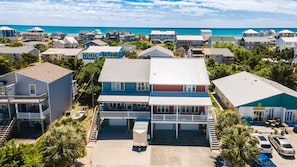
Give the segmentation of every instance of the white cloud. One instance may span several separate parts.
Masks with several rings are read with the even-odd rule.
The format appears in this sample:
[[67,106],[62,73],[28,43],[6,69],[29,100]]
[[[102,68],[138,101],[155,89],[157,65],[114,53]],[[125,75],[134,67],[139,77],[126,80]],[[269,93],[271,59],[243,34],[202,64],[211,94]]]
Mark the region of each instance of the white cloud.
[[297,2],[294,0],[203,0],[180,0],[176,1],[160,0],[138,1],[116,0],[35,0],[28,1],[16,0],[12,1],[8,0],[0,0],[0,24],[24,24],[47,25],[68,25],[91,26],[142,26],[146,27],[158,26],[175,27],[179,26],[186,27],[233,27],[234,25],[241,26],[258,27],[260,26],[267,27],[279,26],[280,20],[282,24],[293,26],[297,26],[293,21],[297,19]]

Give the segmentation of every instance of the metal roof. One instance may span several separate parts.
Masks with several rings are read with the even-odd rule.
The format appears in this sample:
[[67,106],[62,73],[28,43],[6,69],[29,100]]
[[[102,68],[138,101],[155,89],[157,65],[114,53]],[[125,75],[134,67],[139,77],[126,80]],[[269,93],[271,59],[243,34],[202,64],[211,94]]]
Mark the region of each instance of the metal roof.
[[0,53],[9,54],[17,54],[28,53],[35,49],[34,47],[25,46],[21,46],[19,47],[0,47]]
[[50,48],[44,52],[41,53],[41,55],[55,55],[62,54],[66,56],[74,56],[79,55],[82,50],[83,49],[73,48]]
[[97,100],[99,102],[129,102],[144,103],[148,103],[149,101],[149,97],[147,96],[133,96],[117,95],[100,95]]
[[243,37],[243,40],[246,42],[271,42],[272,39],[266,36],[267,37]]
[[274,96],[280,94],[285,93],[295,97],[297,97],[297,92],[286,87],[280,84],[270,80],[257,76],[247,72],[244,71],[239,73],[218,79],[213,81],[214,84],[235,107],[250,103],[255,101]]
[[0,26],[0,30],[15,30],[11,28],[6,26],[2,26],[1,28]]
[[258,32],[252,29],[249,29],[243,32],[245,34],[258,34]]
[[178,35],[176,36],[177,42],[178,40],[191,41],[203,41],[204,40],[202,36],[200,35]]
[[203,48],[203,53],[206,55],[223,55],[225,57],[234,57],[234,54],[227,48]]
[[282,40],[286,42],[297,42],[297,37],[282,37],[278,39],[281,40]]
[[206,68],[204,59],[190,59],[186,58],[182,59],[183,58],[177,59],[165,59],[161,58],[159,59],[151,59],[150,74],[150,84],[154,84],[177,85],[209,85],[209,76],[208,76]]
[[121,52],[119,51],[123,48],[119,46],[91,46],[85,51],[82,52],[90,53],[94,53],[107,52]]
[[72,71],[62,67],[46,62],[44,63],[26,68],[20,70],[15,73],[19,74],[33,78],[47,83],[50,83],[67,75],[72,73]]
[[294,32],[286,29],[284,30],[282,30],[277,33],[294,33]]
[[149,82],[150,61],[149,59],[106,59],[103,67],[101,71],[100,76],[98,80],[100,82]]
[[34,27],[28,31],[32,32],[44,32],[44,30],[39,27]]
[[68,36],[64,37],[64,39],[65,43],[67,41],[73,44],[78,44],[78,42],[74,37],[70,36]]
[[150,35],[176,35],[176,32],[174,31],[160,31],[154,30],[152,31],[151,31]]
[[100,46],[102,46],[109,45],[107,43],[101,40],[98,39],[96,40],[89,41],[83,44],[85,45],[92,42]]
[[156,57],[162,57],[164,58],[163,54],[162,56],[158,53],[160,52],[167,55],[166,57],[170,57],[173,58],[174,56],[173,52],[170,50],[163,47],[157,45],[142,51],[139,55],[138,57],[141,58],[143,57],[147,57],[148,54],[151,58]]
[[209,97],[150,97],[149,100],[149,105],[171,105],[188,106],[211,106],[212,104],[212,103]]

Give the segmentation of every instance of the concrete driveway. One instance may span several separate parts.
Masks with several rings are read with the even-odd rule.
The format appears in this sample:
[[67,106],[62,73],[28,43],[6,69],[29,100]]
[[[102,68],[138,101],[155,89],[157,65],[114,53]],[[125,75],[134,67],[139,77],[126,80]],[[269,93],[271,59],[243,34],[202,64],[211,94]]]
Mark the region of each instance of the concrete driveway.
[[[153,166],[158,167],[199,167],[222,166],[221,161],[218,157],[218,153],[211,152],[209,146],[202,143],[207,143],[205,138],[200,138],[203,142],[198,142],[197,141],[198,145],[189,145],[181,143],[178,146],[174,145],[158,145],[156,144],[152,145],[148,145],[145,151],[138,152],[133,149],[133,142],[132,135],[127,133],[127,129],[118,127],[110,131],[111,126],[108,128],[104,127],[103,130],[99,136],[99,140],[95,143],[90,143],[91,150],[92,166],[95,167],[145,167]],[[185,142],[189,142],[188,140]]]

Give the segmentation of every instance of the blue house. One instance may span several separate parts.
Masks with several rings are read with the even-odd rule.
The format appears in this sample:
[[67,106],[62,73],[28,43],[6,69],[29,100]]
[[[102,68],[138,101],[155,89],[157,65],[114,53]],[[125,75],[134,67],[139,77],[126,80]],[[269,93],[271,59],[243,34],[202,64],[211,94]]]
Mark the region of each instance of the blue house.
[[180,59],[160,58],[158,59],[106,59],[98,80],[102,85],[102,90],[98,100],[100,104],[100,117],[104,119],[109,126],[127,126],[129,130],[136,120],[147,120],[150,124],[150,135],[153,139],[154,133],[162,132],[158,130],[171,130],[176,138],[178,138],[181,130],[192,130],[197,132],[202,127],[208,126],[211,121],[210,117],[213,118],[213,114],[209,112],[209,108],[212,104],[208,92],[209,80],[204,60],[202,59]]
[[50,63],[42,63],[42,64],[22,69],[18,71],[5,74],[0,76],[0,106],[2,109],[0,115],[2,120],[11,120],[15,117],[19,130],[23,127],[28,125],[33,126],[40,123],[42,131],[44,132],[44,125],[48,125],[62,116],[65,111],[69,109],[72,103],[73,90],[72,85],[72,71]]
[[123,47],[115,46],[90,46],[87,50],[82,52],[82,57],[84,62],[92,62],[97,59],[99,59],[101,57],[115,57],[119,58],[124,57],[125,54],[124,49]]

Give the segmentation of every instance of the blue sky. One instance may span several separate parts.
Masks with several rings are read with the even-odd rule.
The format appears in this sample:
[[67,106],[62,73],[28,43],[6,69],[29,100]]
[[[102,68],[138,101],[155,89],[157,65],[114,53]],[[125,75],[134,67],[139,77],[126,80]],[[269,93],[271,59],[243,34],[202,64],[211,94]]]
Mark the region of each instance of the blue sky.
[[44,25],[79,26],[95,26],[134,27],[195,27],[228,28],[236,27],[240,28],[255,27],[297,27],[297,0],[0,0],[0,24],[26,25]]

